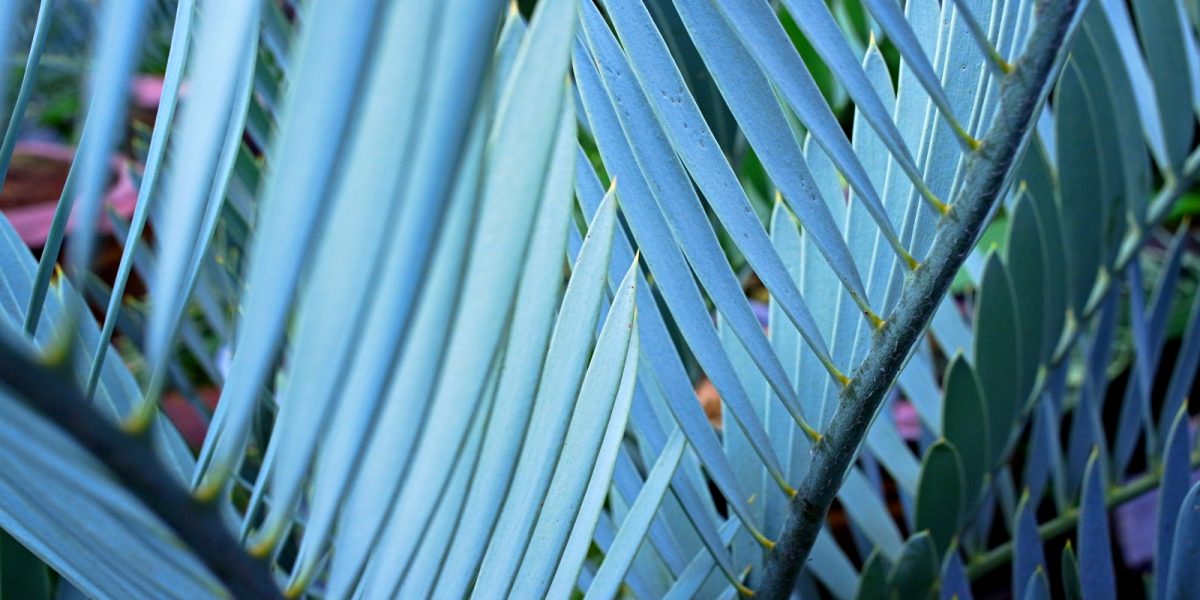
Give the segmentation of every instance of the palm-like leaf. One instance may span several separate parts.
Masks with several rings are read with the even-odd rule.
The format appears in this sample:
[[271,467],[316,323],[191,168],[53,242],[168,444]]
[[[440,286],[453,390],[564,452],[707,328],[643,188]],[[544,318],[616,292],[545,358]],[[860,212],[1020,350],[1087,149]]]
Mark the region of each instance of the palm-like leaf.
[[[1155,420],[1148,397],[1183,245],[1178,239],[1149,304],[1142,301],[1138,251],[1200,165],[1179,121],[1194,122],[1195,33],[1181,9],[1137,7],[1137,28],[1119,1],[1035,7],[1034,0],[864,2],[902,57],[896,86],[874,42],[859,57],[824,1],[788,0],[779,13],[766,1],[541,0],[531,22],[495,3],[309,1],[290,24],[275,3],[180,2],[167,88],[119,275],[101,333],[79,305],[104,160],[113,142],[144,2],[110,2],[78,163],[37,275],[27,254],[8,235],[6,321],[36,336],[4,338],[5,357],[70,350],[73,381],[158,453],[210,511],[218,511],[290,594],[440,596],[613,595],[623,583],[642,597],[790,592],[811,548],[810,574],[837,598],[874,586],[889,593],[928,595],[940,576],[954,590],[1012,550],[984,546],[998,504],[1007,520],[1018,514],[1016,586],[1035,596],[1045,589],[1031,511],[1051,481],[1060,507],[1103,513],[1105,476],[1121,478],[1139,438],[1170,464],[1162,524],[1182,505],[1179,407],[1200,355],[1195,316],[1163,410]],[[121,536],[72,554],[53,546],[55,506],[0,502],[3,525],[85,592],[113,597],[150,589],[182,596],[220,580],[236,594],[263,564],[229,555],[248,572],[227,572],[185,528],[161,529],[169,510],[143,489],[137,502],[86,452],[43,419],[34,385],[0,400],[14,422],[0,442],[40,448],[48,485],[70,485],[95,497],[82,514],[128,514],[126,522],[79,533],[85,547],[111,528]],[[196,464],[155,410],[179,340],[212,365],[186,316],[191,301],[234,353],[218,409]],[[107,350],[148,221],[163,241],[154,257],[146,348],[149,379],[144,392]],[[1098,420],[1118,311],[1114,283],[1131,283],[1138,376],[1110,452]],[[783,26],[794,22],[855,105],[852,135],[846,136]],[[730,156],[729,125],[763,166],[777,199],[765,228]],[[115,578],[95,566],[119,540],[161,564],[150,578]],[[764,332],[720,243],[725,236],[769,291],[768,330]],[[1010,222],[1007,253],[967,254],[1012,180],[1020,181],[1003,205]],[[693,358],[722,395],[726,426],[719,438],[696,403],[688,370]],[[889,411],[895,378],[931,443],[922,458],[908,447]],[[836,493],[867,563],[862,575],[820,520]],[[87,233],[72,243],[72,282],[49,282],[75,198]],[[881,472],[897,483],[918,533],[905,541],[881,494]],[[1023,483],[1032,493],[1014,510],[1015,474],[1006,466],[1028,422],[1034,428]],[[1161,561],[1187,565],[1187,519],[1159,529]],[[971,320],[944,293],[963,260],[978,290]],[[1087,342],[1084,383],[1068,404],[1067,368],[1080,338]],[[1080,556],[1107,551],[1107,529],[1081,532]],[[1151,202],[1148,151],[1167,183]],[[1057,440],[1060,417],[1073,412],[1068,440]],[[707,480],[718,489],[731,517],[718,513]],[[173,534],[198,553],[164,548]],[[1040,108],[1059,67],[1052,109]],[[941,386],[934,366],[954,359]],[[1079,29],[1071,56],[1057,49]],[[223,306],[239,306],[234,330]]]

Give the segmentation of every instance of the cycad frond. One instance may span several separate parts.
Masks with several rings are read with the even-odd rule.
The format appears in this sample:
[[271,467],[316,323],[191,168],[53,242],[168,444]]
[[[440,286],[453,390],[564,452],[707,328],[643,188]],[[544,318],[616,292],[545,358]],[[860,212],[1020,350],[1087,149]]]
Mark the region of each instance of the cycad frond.
[[[1156,585],[1167,594],[1190,569],[1185,477],[1193,463],[1179,409],[1200,360],[1200,308],[1194,312],[1160,413],[1149,400],[1188,233],[1176,237],[1149,300],[1143,296],[1142,249],[1200,168],[1191,136],[1200,101],[1195,29],[1178,3],[1093,2],[862,0],[900,66],[891,69],[876,37],[847,33],[843,2],[737,0],[540,0],[528,24],[516,8],[467,0],[252,2],[180,0],[165,88],[140,194],[101,331],[74,290],[85,289],[107,157],[115,144],[146,1],[112,0],[101,24],[81,148],[39,267],[4,223],[4,364],[31,367],[25,379],[5,374],[0,445],[13,464],[40,469],[35,488],[1,478],[0,523],[84,592],[101,597],[276,593],[338,597],[585,596],[712,597],[751,593],[786,598],[800,583],[846,599],[867,586],[906,598],[957,589],[1016,554],[1013,587],[1034,596],[1047,589],[1040,535],[1083,519],[1078,555],[1100,569],[1084,590],[1111,591],[1105,510],[1117,497],[1139,441],[1165,466],[1156,558],[1171,569]],[[177,382],[179,341],[223,391],[196,460],[158,409],[163,390]],[[50,404],[38,390],[56,376],[124,428],[111,453],[98,452],[65,423],[88,409],[47,420]],[[1100,419],[1126,283],[1137,363],[1112,445]],[[141,386],[109,347],[135,270],[150,286]],[[172,477],[159,488],[132,485],[118,452],[140,451]],[[720,393],[724,427],[715,431],[695,399],[699,371]],[[861,566],[824,523],[835,497],[848,515]],[[32,84],[54,3],[43,0],[25,78]],[[83,217],[68,249],[68,276],[51,282],[74,203]],[[974,249],[995,214],[1007,220],[1005,250]],[[854,109],[847,135],[820,85],[835,84]],[[915,412],[916,452],[891,411],[901,393]],[[87,497],[78,513],[29,499],[65,490]],[[769,296],[763,324],[742,286],[751,271]],[[29,91],[19,96],[0,159],[4,172]],[[975,291],[967,311],[947,291],[960,269]],[[1012,544],[987,547],[996,517],[1015,523]],[[104,570],[124,545],[146,573]],[[883,476],[894,482],[905,507],[898,523],[883,493]],[[1049,494],[1062,515],[1038,529],[1036,508]],[[225,371],[198,327],[233,353]],[[182,525],[223,519],[210,540]],[[821,82],[805,61],[817,57],[837,81]],[[0,7],[0,50],[11,28],[9,4]],[[1165,182],[1154,197],[1151,157]],[[150,224],[159,243],[152,250],[141,238]]]

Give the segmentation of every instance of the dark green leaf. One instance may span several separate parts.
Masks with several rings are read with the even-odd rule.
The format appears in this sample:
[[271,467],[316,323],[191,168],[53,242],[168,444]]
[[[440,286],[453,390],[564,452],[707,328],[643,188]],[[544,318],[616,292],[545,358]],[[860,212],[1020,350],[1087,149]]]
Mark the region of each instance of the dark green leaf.
[[1062,583],[1065,600],[1082,600],[1083,595],[1078,562],[1070,541],[1067,541],[1063,549],[1061,561]]
[[888,574],[887,587],[890,597],[906,600],[914,600],[931,597],[936,587],[939,564],[936,548],[932,539],[928,533],[922,532],[913,536],[906,542],[898,559]]
[[963,471],[959,454],[952,443],[946,440],[939,440],[928,449],[922,462],[921,476],[916,501],[916,530],[928,532],[939,556],[944,554],[956,538],[962,521],[963,505]]
[[961,353],[955,356],[947,370],[944,388],[942,435],[953,444],[962,460],[963,480],[963,505],[965,510],[972,510],[990,470],[991,460],[990,428],[988,423],[989,410],[974,370]]
[[1031,497],[1027,491],[1022,497],[1018,505],[1016,519],[1013,528],[1014,533],[1013,546],[1013,572],[1012,583],[1014,591],[1020,589],[1046,567],[1045,559],[1041,539],[1038,533],[1036,519],[1036,502],[1031,502]]
[[993,464],[1001,458],[1011,435],[1020,406],[1018,380],[1022,362],[1020,340],[1020,322],[1017,315],[1012,282],[1007,268],[996,254],[990,254],[984,270],[975,313],[975,333],[973,353],[973,364],[978,374],[988,409],[989,444],[990,448],[989,457]]
[[887,600],[888,574],[892,566],[877,548],[869,556],[863,568],[857,592],[855,596],[856,600]]
[[[1112,554],[1113,548],[1110,535],[1105,497],[1106,489],[1102,464],[1099,459],[1099,451],[1093,451],[1086,468],[1080,509],[1079,532],[1080,560],[1087,570],[1086,575],[1081,580],[1082,595],[1089,600],[1107,600],[1116,598],[1116,586]],[[1199,540],[1200,536],[1191,536]]]

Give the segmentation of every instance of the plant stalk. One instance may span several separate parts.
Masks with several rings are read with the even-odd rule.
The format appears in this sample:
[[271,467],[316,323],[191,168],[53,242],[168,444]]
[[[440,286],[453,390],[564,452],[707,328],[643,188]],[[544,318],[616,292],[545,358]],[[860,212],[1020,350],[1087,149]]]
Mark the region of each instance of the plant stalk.
[[55,365],[38,360],[11,335],[0,335],[0,373],[4,373],[3,384],[42,416],[56,425],[105,465],[126,488],[166,524],[225,587],[233,598],[282,598],[268,564],[250,556],[235,539],[221,517],[216,503],[200,503],[162,466],[147,431],[134,435],[123,432],[109,419],[96,410],[75,386],[73,374],[65,372],[66,354]]
[[1036,8],[1037,22],[1026,49],[1002,83],[1000,105],[994,124],[967,166],[965,180],[949,213],[943,217],[938,237],[925,264],[911,274],[891,320],[875,334],[871,350],[849,385],[842,390],[839,408],[821,440],[814,446],[812,465],[789,504],[789,513],[781,536],[767,558],[763,583],[757,595],[770,599],[784,599],[790,597],[835,496],[879,408],[958,271],[975,244],[993,206],[1006,185],[1011,168],[1026,140],[1037,109],[1041,106],[1080,0],[1045,0]]
[[[1111,509],[1130,501],[1157,487],[1161,483],[1162,473],[1161,469],[1155,469],[1111,490],[1106,496],[1106,508]],[[968,579],[974,580],[1006,564],[1011,560],[1013,552],[1013,542],[1009,540],[971,561],[967,569]],[[1038,527],[1039,539],[1048,540],[1063,534],[1075,528],[1079,517],[1079,508],[1072,507]],[[1192,458],[1191,465],[1193,469],[1200,467],[1200,454]]]

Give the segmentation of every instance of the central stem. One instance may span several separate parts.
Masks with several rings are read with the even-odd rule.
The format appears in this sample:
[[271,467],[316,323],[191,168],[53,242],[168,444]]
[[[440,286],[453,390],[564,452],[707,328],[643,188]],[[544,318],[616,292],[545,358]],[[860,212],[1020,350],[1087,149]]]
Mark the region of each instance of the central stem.
[[850,384],[842,391],[839,408],[822,439],[814,447],[812,465],[789,504],[789,513],[781,536],[767,560],[763,583],[757,595],[770,599],[790,597],[831,505],[879,407],[950,286],[953,279],[973,247],[993,205],[1005,187],[1011,168],[1025,141],[1036,111],[1041,106],[1079,0],[1046,0],[1037,6],[1037,23],[1024,53],[1002,83],[1000,106],[993,125],[976,154],[968,162],[963,184],[953,205],[939,226],[938,238],[924,265],[911,275],[890,321],[874,338],[872,348]]

